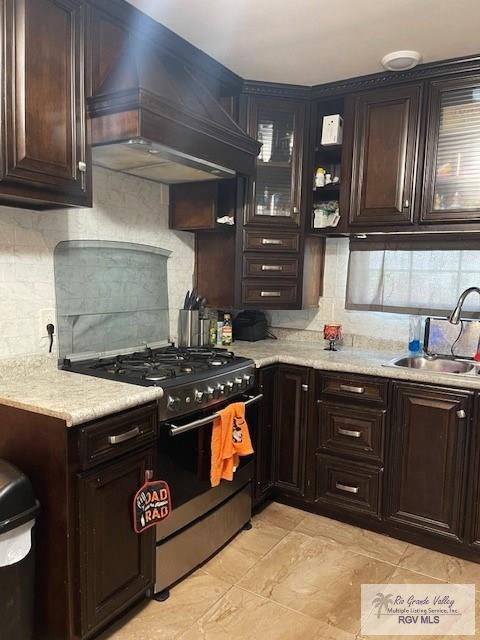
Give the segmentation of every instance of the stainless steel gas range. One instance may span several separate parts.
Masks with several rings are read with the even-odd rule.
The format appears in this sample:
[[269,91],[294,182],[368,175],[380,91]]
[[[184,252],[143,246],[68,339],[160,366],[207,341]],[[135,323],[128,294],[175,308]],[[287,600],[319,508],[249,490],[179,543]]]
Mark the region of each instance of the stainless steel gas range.
[[231,402],[244,401],[247,407],[247,419],[255,442],[256,408],[262,396],[253,394],[255,383],[255,368],[252,360],[236,356],[228,350],[211,348],[180,348],[169,346],[156,349],[120,354],[113,357],[75,361],[65,360],[62,368],[75,372],[139,385],[159,387],[162,392],[159,401],[159,430],[156,477],[167,481],[171,490],[173,511],[169,518],[157,526],[156,571],[156,597],[160,600],[168,596],[168,588],[211,556],[250,521],[252,503],[253,456],[243,457],[232,482],[224,482],[213,489],[210,484],[211,444],[212,423],[217,412]]

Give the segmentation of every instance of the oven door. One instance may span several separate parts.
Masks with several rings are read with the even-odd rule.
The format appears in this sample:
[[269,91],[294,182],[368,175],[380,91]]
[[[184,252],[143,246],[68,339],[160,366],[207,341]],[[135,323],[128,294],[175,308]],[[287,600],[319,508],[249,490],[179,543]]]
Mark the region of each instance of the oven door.
[[240,396],[218,404],[213,411],[200,411],[184,419],[172,420],[172,423],[161,423],[159,428],[158,461],[157,477],[167,482],[170,488],[172,503],[172,513],[167,520],[157,525],[157,541],[162,540],[201,517],[243,488],[253,479],[254,465],[253,461],[254,455],[240,457],[240,463],[232,482],[222,481],[218,487],[212,488],[210,482],[212,425],[218,411],[230,403],[244,401],[246,406],[246,418],[253,444],[255,442],[258,405],[263,396],[260,394],[255,396]]

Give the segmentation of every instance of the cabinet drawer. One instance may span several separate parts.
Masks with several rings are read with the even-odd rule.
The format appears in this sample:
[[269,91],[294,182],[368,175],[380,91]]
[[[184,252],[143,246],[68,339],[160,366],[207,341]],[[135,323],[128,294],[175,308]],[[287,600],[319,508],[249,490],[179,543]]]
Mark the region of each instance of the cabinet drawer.
[[270,281],[242,281],[242,303],[250,305],[257,305],[261,304],[264,307],[268,306],[281,308],[284,305],[291,305],[295,304],[297,297],[297,283],[276,283],[274,284]]
[[378,518],[380,517],[380,491],[382,470],[357,462],[350,462],[326,455],[317,455],[316,464],[316,501],[331,506],[338,507],[351,512],[360,513]]
[[245,254],[243,260],[243,276],[246,278],[255,277],[270,278],[297,278],[299,269],[299,261],[296,256],[286,257],[282,255],[279,256],[267,255],[262,256]]
[[318,404],[319,426],[319,448],[331,453],[351,456],[375,463],[380,463],[383,459],[385,414],[386,410],[365,407],[331,403],[320,400]]
[[79,441],[80,463],[83,470],[123,454],[153,440],[156,436],[157,414],[157,404],[151,404],[106,419],[80,429]]
[[349,375],[325,375],[322,380],[321,391],[322,395],[331,395],[385,404],[387,399],[387,380],[369,377]]
[[244,250],[249,251],[267,251],[271,252],[278,251],[288,251],[295,252],[299,251],[300,238],[299,233],[295,232],[264,230],[260,230],[244,229]]

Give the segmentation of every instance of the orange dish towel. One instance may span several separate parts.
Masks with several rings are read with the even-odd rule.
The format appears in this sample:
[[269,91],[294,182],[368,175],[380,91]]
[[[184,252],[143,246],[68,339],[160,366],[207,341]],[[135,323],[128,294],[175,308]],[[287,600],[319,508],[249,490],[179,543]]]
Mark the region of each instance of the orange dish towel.
[[222,479],[231,481],[239,462],[239,457],[254,453],[249,432],[248,426],[245,420],[245,404],[241,402],[231,404],[219,412],[219,416],[214,421],[212,430],[211,453],[211,483],[212,487],[218,486]]

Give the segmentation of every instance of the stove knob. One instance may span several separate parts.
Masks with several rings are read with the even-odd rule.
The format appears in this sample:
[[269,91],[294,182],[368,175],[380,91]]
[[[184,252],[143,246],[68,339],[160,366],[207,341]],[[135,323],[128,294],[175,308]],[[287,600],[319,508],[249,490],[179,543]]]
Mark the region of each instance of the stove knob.
[[245,382],[245,386],[249,386],[251,384],[253,375],[245,374],[243,377]]
[[236,385],[237,389],[241,389],[243,384],[243,382],[242,378],[238,377],[236,379],[235,377],[234,384]]
[[212,400],[214,397],[214,391],[215,391],[213,387],[207,387],[206,393],[207,393],[208,400]]
[[225,384],[219,383],[218,385],[217,383],[217,387],[218,395],[220,396],[225,394]]
[[179,409],[181,405],[181,401],[179,397],[177,397],[169,396],[167,402],[167,409],[171,411],[175,411]]
[[234,387],[234,383],[232,381],[228,381],[226,384],[226,389],[227,393],[231,392],[232,391]]
[[204,395],[204,392],[196,389],[194,392],[194,398],[196,403],[201,403],[203,399]]

